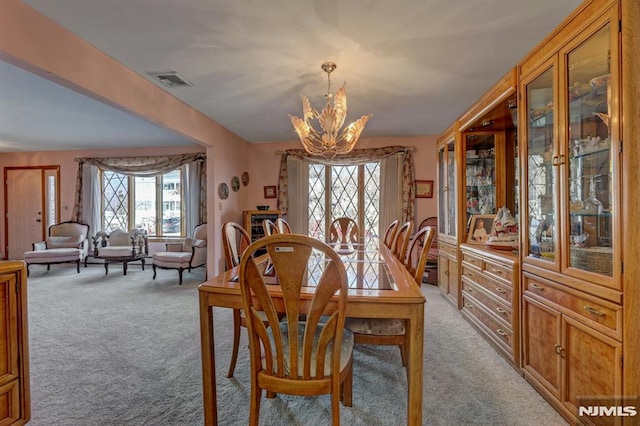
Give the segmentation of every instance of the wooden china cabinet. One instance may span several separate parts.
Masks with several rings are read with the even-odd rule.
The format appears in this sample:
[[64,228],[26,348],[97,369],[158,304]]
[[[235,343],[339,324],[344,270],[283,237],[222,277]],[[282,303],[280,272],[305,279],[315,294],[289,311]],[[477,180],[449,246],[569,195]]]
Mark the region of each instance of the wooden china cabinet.
[[[440,289],[449,299],[454,291],[462,314],[571,424],[638,424],[640,417],[640,246],[640,144],[640,30],[640,2],[636,0],[585,0],[572,14],[469,109],[437,141],[439,191],[438,197],[441,264]],[[518,250],[513,253],[467,242],[468,219],[477,214],[493,215],[501,206],[508,206],[520,225]],[[580,416],[579,407],[599,406],[616,411],[635,406],[639,414],[632,418],[607,415],[596,417]]]
[[[522,275],[523,369],[526,378],[567,417],[578,421],[578,406],[601,405],[624,405],[622,376],[623,318],[621,211],[622,150],[621,133],[621,85],[620,2],[611,0],[588,1],[538,48],[522,61],[520,68],[520,90],[522,94],[521,123],[521,153],[524,183],[521,198]],[[588,420],[596,424],[615,424],[615,417],[596,417]]]
[[458,171],[456,155],[458,151],[457,133],[458,123],[456,121],[437,141],[437,167],[438,173],[437,177],[438,197],[438,284],[442,294],[457,307],[459,307],[458,240],[457,187]]
[[460,120],[461,149],[460,156],[462,163],[459,186],[459,208],[461,213],[460,265],[461,313],[514,367],[519,368],[520,363],[519,326],[520,293],[519,288],[519,260],[516,246],[508,246],[503,250],[490,249],[484,242],[471,242],[467,236],[473,231],[468,227],[475,215],[494,216],[500,208],[507,207],[514,216],[518,218],[517,187],[517,133],[516,129],[517,107],[517,73],[515,68],[508,73],[464,113]]
[[30,418],[30,391],[28,349],[27,316],[27,291],[26,264],[22,261],[1,261],[0,266],[0,305],[2,306],[0,318],[0,368],[0,425],[21,425],[27,423]]

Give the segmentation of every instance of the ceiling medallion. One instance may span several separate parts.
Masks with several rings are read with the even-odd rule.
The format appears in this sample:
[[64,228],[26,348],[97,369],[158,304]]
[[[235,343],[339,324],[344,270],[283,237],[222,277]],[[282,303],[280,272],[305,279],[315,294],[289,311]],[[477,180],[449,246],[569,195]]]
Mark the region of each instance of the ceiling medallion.
[[[338,154],[346,154],[353,150],[367,122],[372,114],[363,116],[340,131],[345,121],[347,113],[347,105],[346,92],[344,84],[334,95],[330,92],[331,86],[330,74],[337,68],[336,63],[326,62],[320,67],[327,73],[328,83],[326,107],[320,112],[312,108],[308,98],[302,94],[303,108],[303,118],[289,115],[291,122],[305,149],[310,154],[323,156],[327,159],[332,159]],[[323,132],[316,130],[309,122],[313,119],[317,119]],[[329,102],[334,97],[333,107]]]

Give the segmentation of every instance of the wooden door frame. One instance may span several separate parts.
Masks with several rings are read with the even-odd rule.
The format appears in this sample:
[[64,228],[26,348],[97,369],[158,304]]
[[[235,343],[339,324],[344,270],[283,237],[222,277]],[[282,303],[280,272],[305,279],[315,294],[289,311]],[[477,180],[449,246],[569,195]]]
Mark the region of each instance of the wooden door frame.
[[[45,187],[45,170],[54,170],[56,175],[56,216],[59,220],[60,216],[60,165],[44,165],[42,166],[10,166],[4,167],[4,178],[3,182],[4,190],[4,248],[3,259],[8,259],[8,248],[9,232],[7,216],[8,216],[8,193],[7,188],[8,174],[10,171],[23,170],[41,170],[41,188],[43,189],[41,203],[44,207]],[[46,222],[43,220],[41,225],[42,227],[42,235],[44,236],[46,231],[45,226]]]

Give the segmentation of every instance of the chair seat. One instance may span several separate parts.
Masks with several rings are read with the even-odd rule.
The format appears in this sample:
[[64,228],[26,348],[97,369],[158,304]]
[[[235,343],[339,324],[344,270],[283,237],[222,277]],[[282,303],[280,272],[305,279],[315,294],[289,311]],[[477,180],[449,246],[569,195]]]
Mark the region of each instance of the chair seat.
[[[354,344],[354,336],[349,330],[345,329],[343,333],[342,348],[340,355],[340,372],[344,369],[350,360]],[[288,322],[280,322],[280,331],[284,344],[285,358],[284,356],[285,366],[285,375],[289,375],[290,370],[289,359],[288,330]],[[302,348],[305,326],[305,322],[300,322],[298,326],[299,344],[299,348]],[[328,377],[331,373],[331,357],[326,355],[324,365],[324,375]],[[311,360],[311,376],[314,376],[316,369],[316,354],[314,350]],[[324,326],[322,322],[318,326],[315,333],[314,342],[317,342]],[[303,376],[303,367],[302,356],[300,353],[298,367],[298,374]],[[273,331],[271,327],[266,330],[273,345]],[[333,346],[329,343],[326,354],[330,354]],[[263,359],[263,368],[267,367]]]
[[103,258],[121,258],[132,257],[132,246],[108,246],[106,247],[99,248],[98,253],[98,257]]
[[180,267],[185,268],[189,268],[189,265],[191,257],[191,252],[157,252],[152,255],[153,259],[153,264],[162,267],[171,267],[176,268]]
[[400,319],[372,318],[346,318],[345,324],[345,328],[356,334],[377,335],[405,335],[405,322]]
[[54,249],[50,249],[39,251],[28,251],[24,253],[24,260],[28,263],[52,263],[75,260],[83,260],[83,250],[78,248],[56,248]]

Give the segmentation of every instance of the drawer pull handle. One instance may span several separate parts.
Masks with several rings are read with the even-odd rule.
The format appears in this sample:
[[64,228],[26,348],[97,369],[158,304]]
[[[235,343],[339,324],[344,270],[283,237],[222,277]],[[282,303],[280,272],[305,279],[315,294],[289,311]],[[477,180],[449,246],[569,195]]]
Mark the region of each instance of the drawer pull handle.
[[494,268],[493,269],[492,267],[491,272],[499,274],[502,274],[503,272],[504,271]]
[[474,306],[468,303],[467,303],[463,306],[466,306],[464,307],[470,309],[474,308]]
[[473,277],[472,276],[474,275],[472,273],[466,272],[465,271],[465,276]]
[[603,317],[607,315],[603,312],[597,310],[589,306],[584,306],[584,310],[592,314]]
[[497,329],[496,332],[502,336],[507,336],[508,333],[501,329]]
[[498,307],[495,309],[498,313],[503,314],[507,314],[508,312],[502,308]]
[[506,292],[507,291],[499,287],[496,287],[495,290],[499,293],[505,294]]
[[448,276],[449,275],[449,271],[444,271],[444,275]]
[[541,291],[545,290],[543,289],[545,288],[537,284],[534,283],[530,285],[532,288],[537,290]]
[[557,345],[554,345],[556,354],[560,354],[560,353],[562,349],[562,348],[559,344],[555,344]]
[[475,264],[476,262],[476,260],[472,259],[467,260],[471,263]]
[[473,290],[472,288],[465,287],[465,289],[466,291],[471,293]]

